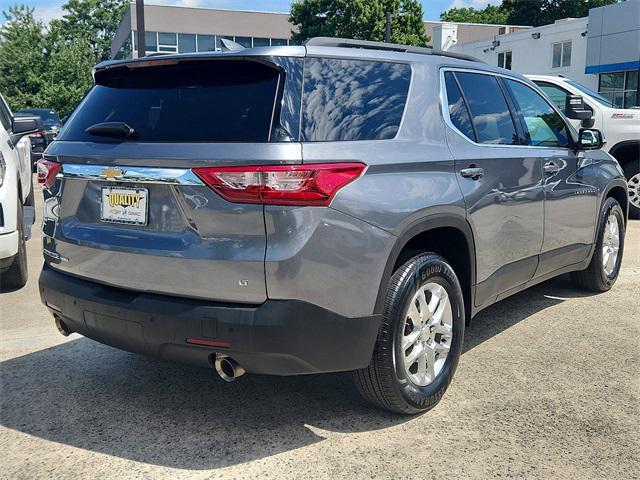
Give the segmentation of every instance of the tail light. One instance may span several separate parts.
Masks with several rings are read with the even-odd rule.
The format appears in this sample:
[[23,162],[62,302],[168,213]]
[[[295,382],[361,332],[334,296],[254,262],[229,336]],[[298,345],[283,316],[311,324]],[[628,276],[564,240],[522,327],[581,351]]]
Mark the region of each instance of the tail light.
[[46,134],[44,130],[41,130],[31,134],[29,134],[30,139],[31,138],[45,138],[46,136]]
[[60,172],[62,165],[59,163],[47,160],[42,159],[37,161],[37,180],[39,184],[43,184],[45,188],[51,188],[55,183],[56,176]]
[[366,166],[360,163],[329,163],[322,164],[263,166],[198,168],[193,170],[206,184],[227,201],[238,203],[308,206],[328,206],[339,190],[362,174]]

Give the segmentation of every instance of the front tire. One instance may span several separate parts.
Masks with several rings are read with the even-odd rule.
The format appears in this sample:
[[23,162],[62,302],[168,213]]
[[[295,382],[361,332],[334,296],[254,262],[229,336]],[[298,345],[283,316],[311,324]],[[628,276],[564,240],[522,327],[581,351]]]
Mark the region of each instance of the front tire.
[[462,350],[465,324],[464,301],[461,287],[453,269],[441,256],[431,253],[425,253],[413,257],[399,268],[391,278],[386,297],[382,321],[370,366],[354,372],[355,383],[365,399],[377,406],[395,412],[406,414],[416,414],[433,408],[441,399],[453,378]]
[[24,230],[24,223],[23,206],[20,198],[18,198],[17,227],[19,239],[18,252],[14,257],[11,265],[6,271],[1,274],[0,283],[0,290],[10,290],[22,288],[26,284],[28,277],[26,242]]
[[624,214],[620,205],[614,198],[607,198],[603,206],[599,226],[595,250],[589,265],[585,270],[571,273],[572,279],[577,286],[587,291],[602,292],[610,290],[616,281],[619,274],[624,248],[625,225]]

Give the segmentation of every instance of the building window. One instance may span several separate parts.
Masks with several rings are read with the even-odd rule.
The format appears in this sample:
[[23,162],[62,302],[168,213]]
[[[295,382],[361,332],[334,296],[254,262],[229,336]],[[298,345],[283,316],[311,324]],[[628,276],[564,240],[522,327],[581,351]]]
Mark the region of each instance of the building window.
[[286,46],[288,43],[289,42],[285,39],[280,39],[272,38],[271,41],[271,46]]
[[197,34],[197,51],[202,52],[215,51],[215,35],[205,35]]
[[169,52],[173,53],[177,52],[177,33],[160,32],[158,34],[158,51],[163,52]]
[[638,90],[638,81],[639,71],[627,71],[625,72],[605,73],[599,75],[599,93],[620,108],[630,108],[639,105]]
[[151,31],[146,31],[145,34],[145,51],[148,52],[157,52],[158,50],[157,32]]
[[498,54],[498,66],[502,68],[504,68],[510,70],[512,69],[512,53],[513,52],[510,51],[506,52],[502,52]]
[[196,34],[188,34],[178,33],[178,49],[179,53],[185,53],[196,52]]
[[564,42],[554,43],[552,46],[553,59],[552,60],[552,67],[554,68],[569,67],[571,64],[571,59],[572,41],[566,41]]
[[252,46],[252,37],[248,37],[236,36],[235,38],[234,36],[234,41],[239,44],[246,48],[251,48]]
[[255,47],[259,47],[270,46],[270,39],[268,38],[253,38],[253,46]]

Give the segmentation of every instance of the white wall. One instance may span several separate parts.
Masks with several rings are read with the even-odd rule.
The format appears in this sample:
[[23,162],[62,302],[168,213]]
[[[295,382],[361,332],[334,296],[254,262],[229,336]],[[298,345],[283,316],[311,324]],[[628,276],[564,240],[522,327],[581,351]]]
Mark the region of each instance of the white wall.
[[[492,46],[492,40],[486,40],[470,43],[454,45],[450,50],[454,52],[469,54],[492,65],[498,65],[498,54],[507,51],[512,51],[512,70],[523,74],[562,75],[597,90],[598,82],[598,75],[585,74],[587,37],[580,35],[586,31],[588,18],[563,20],[553,24],[535,28],[526,31],[496,36],[500,44],[495,50]],[[571,65],[568,67],[552,68],[552,44],[568,40],[572,41]],[[540,39],[531,38],[533,33],[540,33]]]

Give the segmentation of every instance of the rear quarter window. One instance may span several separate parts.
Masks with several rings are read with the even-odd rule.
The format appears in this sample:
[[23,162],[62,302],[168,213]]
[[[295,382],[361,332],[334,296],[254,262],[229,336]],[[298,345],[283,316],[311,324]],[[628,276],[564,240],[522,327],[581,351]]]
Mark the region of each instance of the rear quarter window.
[[301,140],[314,142],[331,141],[378,140],[393,139],[398,132],[406,104],[411,78],[411,68],[408,64],[322,58],[308,58],[305,64],[304,79]]

